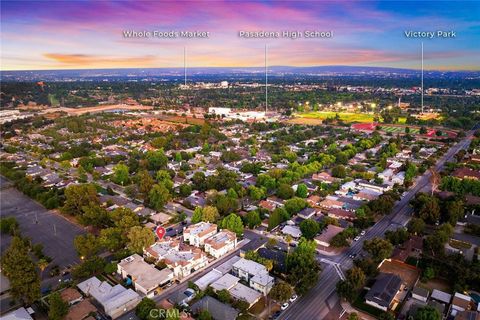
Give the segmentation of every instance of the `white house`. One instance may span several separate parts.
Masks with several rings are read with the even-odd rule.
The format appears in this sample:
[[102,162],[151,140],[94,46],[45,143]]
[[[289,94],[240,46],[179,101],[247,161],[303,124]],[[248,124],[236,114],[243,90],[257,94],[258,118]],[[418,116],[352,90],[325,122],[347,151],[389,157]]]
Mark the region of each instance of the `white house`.
[[218,258],[224,255],[232,250],[236,247],[237,243],[237,238],[235,233],[228,230],[223,230],[212,236],[206,239],[204,242],[205,246],[203,250],[216,258]]
[[246,281],[251,287],[260,292],[264,294],[268,294],[274,283],[274,278],[269,275],[267,269],[263,265],[253,261],[242,258],[233,264],[232,269],[232,273],[242,279]]
[[196,224],[190,226],[184,229],[183,236],[183,240],[191,245],[197,246],[198,247],[204,245],[204,241],[208,238],[212,236],[217,233],[217,226],[218,225],[203,221]]

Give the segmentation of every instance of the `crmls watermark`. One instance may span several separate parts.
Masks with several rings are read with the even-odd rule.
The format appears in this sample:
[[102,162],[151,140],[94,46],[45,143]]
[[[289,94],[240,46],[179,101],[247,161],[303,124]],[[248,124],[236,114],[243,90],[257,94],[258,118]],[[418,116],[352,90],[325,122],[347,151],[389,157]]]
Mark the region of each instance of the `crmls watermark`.
[[151,319],[178,319],[189,318],[190,314],[187,312],[183,311],[179,311],[179,310],[174,308],[172,309],[159,309],[155,308],[150,310],[149,315]]

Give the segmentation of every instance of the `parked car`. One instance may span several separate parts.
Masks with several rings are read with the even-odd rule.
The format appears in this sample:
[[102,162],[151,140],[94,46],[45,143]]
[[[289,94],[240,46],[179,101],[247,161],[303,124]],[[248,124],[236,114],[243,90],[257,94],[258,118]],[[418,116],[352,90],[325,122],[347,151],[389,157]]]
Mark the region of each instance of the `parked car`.
[[275,319],[279,318],[280,314],[281,316],[281,311],[278,311],[274,313],[270,318],[270,319],[275,320]]
[[298,297],[295,293],[294,296],[293,294],[289,300],[291,302],[293,302],[297,300]]
[[358,236],[354,238],[354,241],[358,241],[360,238],[360,236]]
[[281,309],[282,311],[287,309],[289,305],[290,304],[286,302],[281,305]]
[[364,236],[366,233],[365,229],[364,231],[363,229],[360,234],[362,236]]

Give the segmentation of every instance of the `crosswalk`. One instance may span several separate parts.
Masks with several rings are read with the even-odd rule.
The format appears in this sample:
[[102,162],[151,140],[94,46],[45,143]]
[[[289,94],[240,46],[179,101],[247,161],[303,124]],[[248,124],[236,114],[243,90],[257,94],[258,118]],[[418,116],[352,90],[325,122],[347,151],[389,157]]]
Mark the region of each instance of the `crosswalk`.
[[329,264],[333,266],[336,272],[342,281],[346,279],[340,264],[330,260],[323,258],[320,259],[321,262]]

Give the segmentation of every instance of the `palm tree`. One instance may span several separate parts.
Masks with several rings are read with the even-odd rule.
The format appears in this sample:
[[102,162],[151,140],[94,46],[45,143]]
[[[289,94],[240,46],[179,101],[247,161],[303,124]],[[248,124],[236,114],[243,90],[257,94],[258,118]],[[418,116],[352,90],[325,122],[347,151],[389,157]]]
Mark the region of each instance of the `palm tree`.
[[41,279],[42,277],[43,271],[48,267],[49,263],[46,259],[42,258],[43,259],[39,259],[37,264],[39,269],[40,269],[41,273],[40,276]]
[[287,234],[285,238],[285,240],[288,246],[287,247],[287,254],[289,254],[290,247],[290,243],[293,241],[293,237],[292,239],[291,235]]

